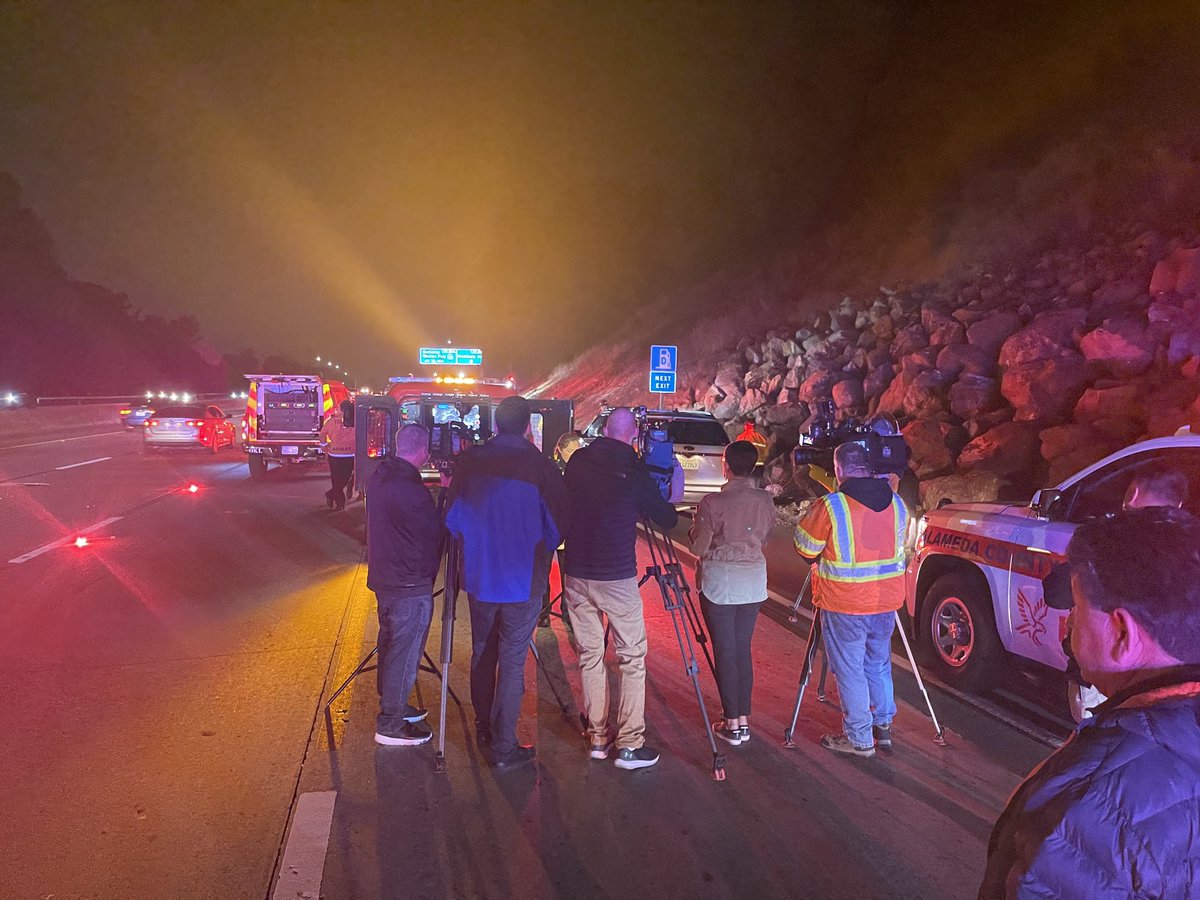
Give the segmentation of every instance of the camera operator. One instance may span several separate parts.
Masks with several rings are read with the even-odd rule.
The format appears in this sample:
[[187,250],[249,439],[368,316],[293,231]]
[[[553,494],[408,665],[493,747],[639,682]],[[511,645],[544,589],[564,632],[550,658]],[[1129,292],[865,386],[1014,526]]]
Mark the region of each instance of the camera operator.
[[411,707],[407,701],[415,683],[421,652],[431,619],[433,586],[439,562],[439,545],[443,527],[430,491],[423,485],[420,470],[429,457],[429,432],[419,424],[406,424],[396,431],[394,456],[384,458],[370,478],[367,508],[368,564],[367,587],[376,593],[379,619],[377,683],[380,702],[375,741],[383,745],[410,746],[429,742],[432,732],[422,723],[427,711]]
[[532,411],[525,397],[504,397],[494,412],[497,434],[483,445],[471,449],[461,457],[450,486],[446,526],[462,542],[464,587],[469,598],[472,633],[471,690],[478,745],[491,748],[493,765],[502,770],[533,761],[535,747],[517,745],[516,728],[524,686],[524,668],[554,554],[567,523],[568,511],[562,472],[525,437]]
[[867,757],[875,755],[875,747],[891,748],[891,722],[895,714],[890,645],[895,613],[904,600],[905,538],[909,515],[903,502],[891,489],[885,475],[875,476],[867,449],[858,442],[845,442],[834,449],[833,462],[839,490],[822,497],[796,526],[794,540],[797,553],[816,566],[812,600],[820,615],[826,651],[837,680],[843,715],[844,735],[823,735],[821,745],[836,752]]
[[[675,508],[660,492],[649,470],[633,449],[639,435],[638,423],[630,408],[613,408],[604,427],[604,435],[572,454],[565,471],[567,491],[572,507],[573,519],[563,554],[564,596],[579,647],[584,713],[588,721],[591,759],[606,760],[614,744],[609,731],[608,678],[604,662],[606,617],[613,636],[620,672],[620,689],[616,726],[617,767],[634,770],[655,765],[660,755],[645,745],[645,690],[647,641],[642,601],[637,581],[636,530],[640,518],[647,517],[664,530],[674,527],[678,519]],[[674,485],[682,496],[682,469],[678,469]]]

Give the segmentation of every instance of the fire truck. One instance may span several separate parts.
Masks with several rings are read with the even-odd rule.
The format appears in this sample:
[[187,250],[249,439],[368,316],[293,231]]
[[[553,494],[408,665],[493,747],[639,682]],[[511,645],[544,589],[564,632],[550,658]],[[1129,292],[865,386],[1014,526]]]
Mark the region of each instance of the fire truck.
[[319,440],[319,432],[327,417],[338,413],[338,404],[352,396],[342,382],[324,379],[315,375],[286,375],[246,374],[249,383],[244,428],[244,443],[251,479],[263,479],[271,465],[290,465],[322,459],[324,455]]
[[[495,433],[493,414],[501,399],[516,393],[512,380],[467,377],[406,376],[390,378],[390,388],[382,395],[360,395],[355,398],[356,454],[355,489],[364,488],[379,459],[391,453],[396,429],[406,423],[420,423],[431,431],[431,461],[421,472],[425,481],[437,481],[458,454],[485,441]],[[542,452],[551,457],[558,440],[573,428],[573,401],[531,398],[531,440]]]

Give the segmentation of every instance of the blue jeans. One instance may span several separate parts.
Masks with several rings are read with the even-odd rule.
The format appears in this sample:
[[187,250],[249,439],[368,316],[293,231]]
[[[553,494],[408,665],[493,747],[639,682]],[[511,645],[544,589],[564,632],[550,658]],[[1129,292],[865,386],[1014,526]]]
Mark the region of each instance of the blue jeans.
[[513,752],[517,747],[516,728],[524,690],[524,671],[530,643],[541,607],[541,597],[516,603],[497,603],[481,601],[468,596],[472,634],[472,652],[470,682],[477,734],[490,736],[493,754],[498,758]]
[[895,623],[894,612],[865,615],[853,615],[822,610],[820,614],[826,651],[837,682],[842,709],[845,735],[856,747],[873,747],[872,725],[889,726],[896,712],[891,665],[891,637]]
[[380,709],[377,718],[377,731],[394,731],[402,726],[405,716],[413,713],[408,701],[416,681],[419,663],[432,615],[432,594],[406,596],[400,593],[377,591],[379,627],[378,642],[377,687],[380,699]]

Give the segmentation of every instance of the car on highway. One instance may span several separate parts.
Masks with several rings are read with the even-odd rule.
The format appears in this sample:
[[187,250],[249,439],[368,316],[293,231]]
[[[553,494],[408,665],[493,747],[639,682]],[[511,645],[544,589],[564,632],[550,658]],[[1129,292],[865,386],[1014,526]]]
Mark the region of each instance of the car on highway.
[[128,429],[135,429],[144,426],[145,422],[155,414],[156,409],[144,400],[133,400],[119,409],[121,424]]
[[[684,495],[679,505],[695,506],[705,496],[719,491],[725,482],[722,465],[724,449],[731,440],[719,421],[709,413],[696,411],[663,411],[647,410],[646,421],[649,426],[664,429],[674,446],[676,460],[684,472],[685,482]],[[604,407],[583,433],[584,444],[601,435],[611,409]]]
[[1042,583],[1053,568],[1064,561],[1066,548],[1078,524],[1119,512],[1129,484],[1137,474],[1153,467],[1182,471],[1190,484],[1186,509],[1200,515],[1200,435],[1184,434],[1142,441],[1111,454],[1053,487],[1036,492],[1029,502],[949,504],[927,512],[917,525],[916,549],[906,570],[906,603],[917,641],[933,671],[947,682],[970,688],[986,687],[999,681],[1006,662],[1018,658],[1060,670],[1067,668],[1062,642],[1067,633],[1067,612],[1046,605]]
[[194,405],[164,406],[148,419],[143,427],[143,445],[145,449],[186,448],[210,448],[215,452],[224,446],[236,445],[238,438],[238,424],[215,405]]

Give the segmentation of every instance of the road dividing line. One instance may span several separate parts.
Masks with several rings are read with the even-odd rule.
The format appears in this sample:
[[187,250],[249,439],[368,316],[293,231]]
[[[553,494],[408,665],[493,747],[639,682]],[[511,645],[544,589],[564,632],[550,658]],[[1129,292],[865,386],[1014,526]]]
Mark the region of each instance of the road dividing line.
[[106,456],[68,465],[56,467],[55,471],[61,471],[75,468],[109,460],[110,460],[114,457]]
[[13,445],[0,446],[0,451],[3,451],[55,444],[125,433],[124,429],[118,430],[95,433],[71,437],[61,438],[36,442]]
[[337,791],[303,793],[299,796],[281,863],[278,877],[272,893],[272,900],[303,898],[319,898],[325,860],[330,837],[334,808]]
[[122,519],[122,516],[115,516],[74,532],[69,536],[49,543],[9,560],[9,564],[20,564],[33,559],[47,552],[58,548],[71,542],[78,536],[92,533]]

